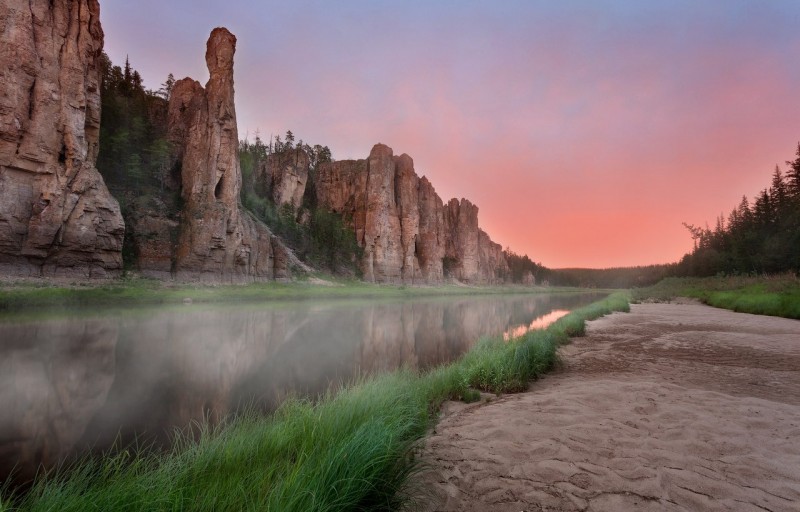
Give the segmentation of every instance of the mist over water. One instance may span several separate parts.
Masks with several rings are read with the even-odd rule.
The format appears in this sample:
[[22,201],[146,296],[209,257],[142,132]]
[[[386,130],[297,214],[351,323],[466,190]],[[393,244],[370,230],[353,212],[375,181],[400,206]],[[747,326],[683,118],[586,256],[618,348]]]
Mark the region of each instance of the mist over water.
[[569,310],[597,299],[599,294],[454,297],[396,301],[323,301],[174,307],[166,310],[137,308],[128,311],[103,314],[80,311],[58,318],[0,322],[0,480],[4,481],[15,468],[15,481],[28,481],[40,465],[48,467],[69,456],[108,449],[117,441],[124,445],[138,439],[165,448],[173,431],[205,418],[213,423],[248,405],[270,412],[289,394],[314,397],[335,385],[365,375],[394,370],[405,366],[423,370],[457,359],[482,337],[512,333],[518,335],[531,328],[541,328]]

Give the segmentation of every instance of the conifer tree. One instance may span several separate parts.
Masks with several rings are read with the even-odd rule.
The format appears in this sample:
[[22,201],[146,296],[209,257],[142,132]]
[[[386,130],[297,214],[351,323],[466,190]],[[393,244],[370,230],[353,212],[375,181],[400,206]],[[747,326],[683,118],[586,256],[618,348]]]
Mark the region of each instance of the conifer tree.
[[795,160],[786,162],[789,167],[786,175],[788,188],[790,195],[797,200],[800,200],[800,143],[798,143]]

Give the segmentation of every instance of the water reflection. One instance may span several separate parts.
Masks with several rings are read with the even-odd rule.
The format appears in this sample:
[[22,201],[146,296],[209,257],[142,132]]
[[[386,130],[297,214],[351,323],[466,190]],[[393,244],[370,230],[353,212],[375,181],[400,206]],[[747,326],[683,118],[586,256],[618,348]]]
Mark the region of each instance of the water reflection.
[[503,338],[506,340],[521,336],[530,331],[544,328],[570,313],[569,310],[558,309],[542,315],[532,320],[529,324],[516,326],[503,333]]
[[540,296],[489,296],[385,302],[342,301],[222,306],[186,306],[163,310],[138,309],[115,314],[0,323],[0,480],[5,480],[15,465],[17,482],[30,479],[39,465],[49,466],[92,445],[97,450],[107,449],[118,439],[124,444],[147,432],[149,442],[165,443],[173,429],[205,417],[215,421],[249,403],[270,411],[289,393],[315,396],[335,384],[361,375],[393,370],[404,366],[425,369],[456,359],[483,336],[513,333],[540,326],[572,308],[596,299],[597,295]]

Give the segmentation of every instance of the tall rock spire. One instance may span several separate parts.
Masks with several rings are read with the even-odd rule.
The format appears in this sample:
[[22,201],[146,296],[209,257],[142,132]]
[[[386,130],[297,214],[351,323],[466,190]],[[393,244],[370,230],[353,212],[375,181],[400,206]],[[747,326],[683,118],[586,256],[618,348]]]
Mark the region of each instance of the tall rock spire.
[[186,78],[175,83],[169,101],[169,131],[180,161],[181,169],[182,195],[184,202],[175,267],[177,277],[214,281],[241,282],[288,277],[290,260],[297,265],[302,265],[265,226],[243,211],[240,205],[241,173],[238,155],[238,136],[234,98],[233,68],[236,39],[226,28],[217,28],[212,31],[207,43],[206,60],[210,76],[205,88],[192,79]]

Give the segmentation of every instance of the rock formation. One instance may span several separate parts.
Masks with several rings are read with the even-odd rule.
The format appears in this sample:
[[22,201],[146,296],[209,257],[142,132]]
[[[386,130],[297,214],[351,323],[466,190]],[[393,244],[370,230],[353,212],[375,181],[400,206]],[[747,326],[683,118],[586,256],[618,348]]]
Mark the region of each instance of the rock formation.
[[0,2],[0,25],[3,31],[3,42],[0,48],[0,251],[0,272],[12,275],[102,277],[116,275],[122,268],[121,252],[124,226],[118,203],[109,193],[95,166],[99,140],[100,106],[99,67],[103,41],[97,0],[31,1]]
[[451,200],[446,206],[425,177],[419,178],[414,170],[413,160],[407,155],[394,156],[391,147],[379,143],[373,147],[368,159],[339,161],[320,164],[315,185],[319,205],[342,215],[352,224],[358,244],[364,249],[362,268],[365,281],[388,283],[441,283],[447,276],[464,282],[485,284],[498,282],[507,269],[501,246],[491,241],[487,234],[478,227],[478,208],[466,200]]
[[167,194],[161,196],[153,195],[146,195],[138,197],[132,200],[125,216],[137,268],[144,276],[153,278],[171,279],[174,268],[176,246],[180,230],[180,215],[175,204],[175,192],[170,190]]
[[236,38],[225,28],[215,28],[207,42],[206,61],[211,76],[204,89],[197,81],[186,78],[175,83],[169,101],[169,136],[177,148],[176,158],[181,169],[181,192],[184,203],[175,258],[174,269],[176,277],[213,281],[239,282],[288,277],[290,263],[301,264],[266,227],[241,209],[239,199],[242,179],[238,156],[238,135],[234,103],[233,66]]
[[256,171],[255,181],[257,193],[262,196],[271,198],[278,208],[288,206],[295,215],[301,207],[304,193],[308,181],[310,161],[308,154],[300,147],[292,150],[269,154],[264,160]]

